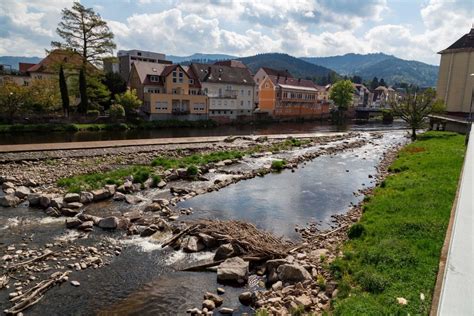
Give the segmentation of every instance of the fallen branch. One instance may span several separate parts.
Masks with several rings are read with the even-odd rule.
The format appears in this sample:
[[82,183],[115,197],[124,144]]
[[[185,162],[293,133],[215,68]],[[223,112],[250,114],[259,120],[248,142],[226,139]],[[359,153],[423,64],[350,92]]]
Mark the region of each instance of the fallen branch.
[[198,226],[199,225],[194,225],[187,228],[171,238],[169,240],[162,244],[161,248],[165,248],[166,246],[174,244],[180,237],[195,230]]
[[8,270],[14,270],[19,268],[25,265],[27,265],[33,262],[35,262],[43,259],[53,254],[54,252],[50,250],[46,250],[44,254],[26,261],[8,267]]
[[71,271],[67,271],[63,273],[59,272],[52,274],[49,280],[45,280],[40,282],[30,289],[24,293],[12,299],[12,302],[18,302],[11,308],[5,311],[6,314],[17,314],[22,311],[35,304],[41,300],[45,292],[51,287],[59,282],[64,281],[67,276]]

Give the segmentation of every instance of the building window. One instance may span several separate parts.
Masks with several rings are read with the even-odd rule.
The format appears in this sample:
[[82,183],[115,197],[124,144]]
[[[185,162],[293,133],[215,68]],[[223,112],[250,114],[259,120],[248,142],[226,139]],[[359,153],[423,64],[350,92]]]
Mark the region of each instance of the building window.
[[252,95],[251,94],[251,90],[248,90],[248,96]]
[[242,88],[241,90],[241,96],[245,95],[244,94],[244,90]]
[[151,75],[150,77],[150,81],[153,82],[159,82],[159,76]]
[[241,104],[239,105],[243,106],[244,105],[244,101],[242,100],[241,99]]
[[189,79],[189,84],[193,84],[194,82],[194,80],[193,79]]
[[247,102],[249,107],[250,107],[251,103],[251,101],[249,99]]
[[156,101],[155,108],[157,110],[168,110],[168,102],[166,101],[158,101],[157,103]]
[[265,83],[265,88],[269,88],[269,84],[267,83]]

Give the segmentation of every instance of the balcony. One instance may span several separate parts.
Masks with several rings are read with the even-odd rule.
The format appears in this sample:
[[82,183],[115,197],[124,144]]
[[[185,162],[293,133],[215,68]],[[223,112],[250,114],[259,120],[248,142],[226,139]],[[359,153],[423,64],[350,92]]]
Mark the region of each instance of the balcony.
[[190,113],[189,109],[172,109],[172,114],[175,115],[186,115],[190,114]]

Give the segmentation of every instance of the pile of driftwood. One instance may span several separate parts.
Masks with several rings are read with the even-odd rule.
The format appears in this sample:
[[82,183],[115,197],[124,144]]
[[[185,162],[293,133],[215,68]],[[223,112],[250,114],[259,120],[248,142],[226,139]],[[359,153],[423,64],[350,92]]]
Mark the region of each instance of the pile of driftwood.
[[44,280],[40,282],[20,295],[13,297],[10,301],[15,305],[9,309],[4,311],[7,314],[17,314],[40,301],[43,297],[45,292],[56,284],[66,281],[68,275],[70,271],[64,272],[57,272],[51,275],[49,279]]
[[[209,220],[200,220],[191,223],[188,227],[177,234],[163,244],[162,247],[170,246],[175,247],[187,238],[193,236],[206,245],[208,249],[216,248],[220,245],[227,244],[232,244],[234,251],[233,256],[239,256],[248,261],[261,261],[282,258],[286,257],[291,249],[295,247],[294,244],[282,238],[275,237],[270,233],[258,229],[252,224],[234,220],[229,221]],[[205,268],[205,266],[186,268],[186,270],[194,270],[200,268]],[[212,266],[218,264],[220,260],[210,264],[206,266]]]

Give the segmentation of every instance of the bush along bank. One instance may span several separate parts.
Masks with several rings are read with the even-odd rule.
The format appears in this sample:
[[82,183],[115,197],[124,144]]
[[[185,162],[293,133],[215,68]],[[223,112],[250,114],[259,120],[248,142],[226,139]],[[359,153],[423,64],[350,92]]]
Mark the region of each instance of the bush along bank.
[[334,315],[370,315],[429,314],[441,251],[459,178],[465,150],[463,136],[451,133],[429,132],[399,152],[398,158],[389,169],[392,173],[375,190],[370,198],[366,198],[362,208],[363,214],[360,222],[352,226],[348,231],[349,241],[343,246],[343,256],[335,260],[330,266],[333,275],[338,281],[338,297],[333,303]]
[[195,128],[208,128],[217,126],[216,122],[212,120],[191,121],[171,120],[165,121],[142,121],[118,123],[106,123],[102,124],[96,123],[83,124],[69,123],[56,123],[34,124],[18,124],[6,125],[0,124],[0,133],[36,132],[67,132],[90,131],[108,131],[142,129],[180,128],[186,127]]

